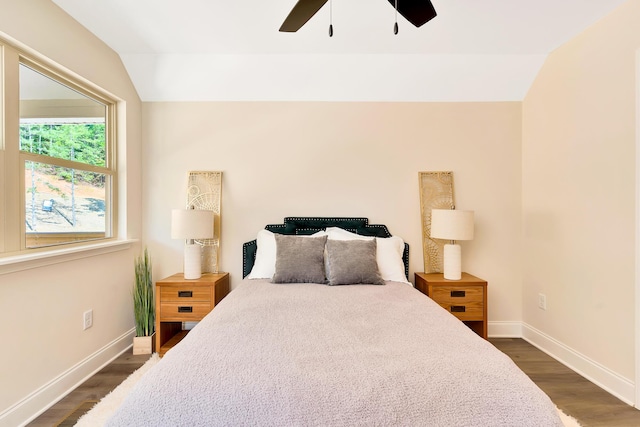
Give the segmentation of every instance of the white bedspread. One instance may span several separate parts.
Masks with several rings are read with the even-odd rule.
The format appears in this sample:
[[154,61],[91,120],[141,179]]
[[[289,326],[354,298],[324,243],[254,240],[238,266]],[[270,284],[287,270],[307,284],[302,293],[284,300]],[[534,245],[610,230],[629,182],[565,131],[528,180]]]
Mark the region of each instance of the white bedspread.
[[552,402],[511,360],[425,296],[406,284],[389,282],[384,286],[329,286],[313,284],[272,284],[265,280],[245,280],[234,290],[176,347],[143,377],[108,425],[116,426],[492,426],[526,427],[563,426]]

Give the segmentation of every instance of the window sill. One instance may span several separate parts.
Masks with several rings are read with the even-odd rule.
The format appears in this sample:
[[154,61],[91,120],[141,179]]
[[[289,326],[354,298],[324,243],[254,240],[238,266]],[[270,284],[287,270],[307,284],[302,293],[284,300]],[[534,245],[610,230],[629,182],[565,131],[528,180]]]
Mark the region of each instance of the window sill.
[[50,250],[45,252],[36,252],[4,257],[0,257],[0,275],[12,273],[75,260],[129,249],[133,243],[138,240],[116,240],[66,248]]

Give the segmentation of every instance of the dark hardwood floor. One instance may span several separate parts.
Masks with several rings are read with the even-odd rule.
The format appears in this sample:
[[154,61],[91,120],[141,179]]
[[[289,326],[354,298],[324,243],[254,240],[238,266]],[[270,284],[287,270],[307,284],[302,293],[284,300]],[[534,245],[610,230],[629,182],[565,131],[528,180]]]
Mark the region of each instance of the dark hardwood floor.
[[[98,401],[114,389],[134,371],[140,367],[149,359],[150,355],[133,355],[131,349],[129,349],[104,368],[90,378],[69,394],[27,425],[30,427],[45,427],[73,425],[74,423],[67,422],[59,424],[86,401]],[[92,405],[85,405],[85,409],[89,410]],[[76,413],[76,415],[81,415],[81,413]]]
[[640,427],[640,411],[626,404],[576,373],[538,349],[521,339],[501,339],[489,339],[495,346],[509,356],[551,399],[563,412],[575,418],[585,427]]
[[[640,411],[626,404],[580,376],[552,358],[521,339],[500,338],[490,340],[496,347],[511,357],[514,361],[543,391],[547,393],[555,404],[567,414],[575,418],[585,427],[640,427]],[[63,420],[86,400],[99,400],[119,384],[138,367],[142,366],[149,356],[133,356],[130,349],[28,425],[30,427],[40,427],[63,426],[68,424],[58,424]]]

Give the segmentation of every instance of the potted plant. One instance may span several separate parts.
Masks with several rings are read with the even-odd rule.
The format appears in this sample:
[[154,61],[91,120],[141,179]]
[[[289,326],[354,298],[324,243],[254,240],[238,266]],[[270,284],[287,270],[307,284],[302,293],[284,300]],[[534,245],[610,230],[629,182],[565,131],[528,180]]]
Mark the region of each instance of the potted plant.
[[151,263],[147,248],[145,248],[143,255],[135,259],[135,282],[132,292],[134,308],[136,335],[133,345],[133,354],[150,354],[154,352],[155,312],[155,302],[151,268]]

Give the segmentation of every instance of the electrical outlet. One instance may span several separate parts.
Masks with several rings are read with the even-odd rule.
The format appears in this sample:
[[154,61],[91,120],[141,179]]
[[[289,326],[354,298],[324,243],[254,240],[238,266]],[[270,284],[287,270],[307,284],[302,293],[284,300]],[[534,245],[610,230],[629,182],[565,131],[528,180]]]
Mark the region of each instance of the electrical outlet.
[[538,305],[540,309],[545,310],[547,309],[547,306],[546,295],[541,293],[538,296]]
[[85,330],[91,327],[92,327],[93,321],[93,313],[92,308],[91,310],[85,311],[83,314],[83,330]]

